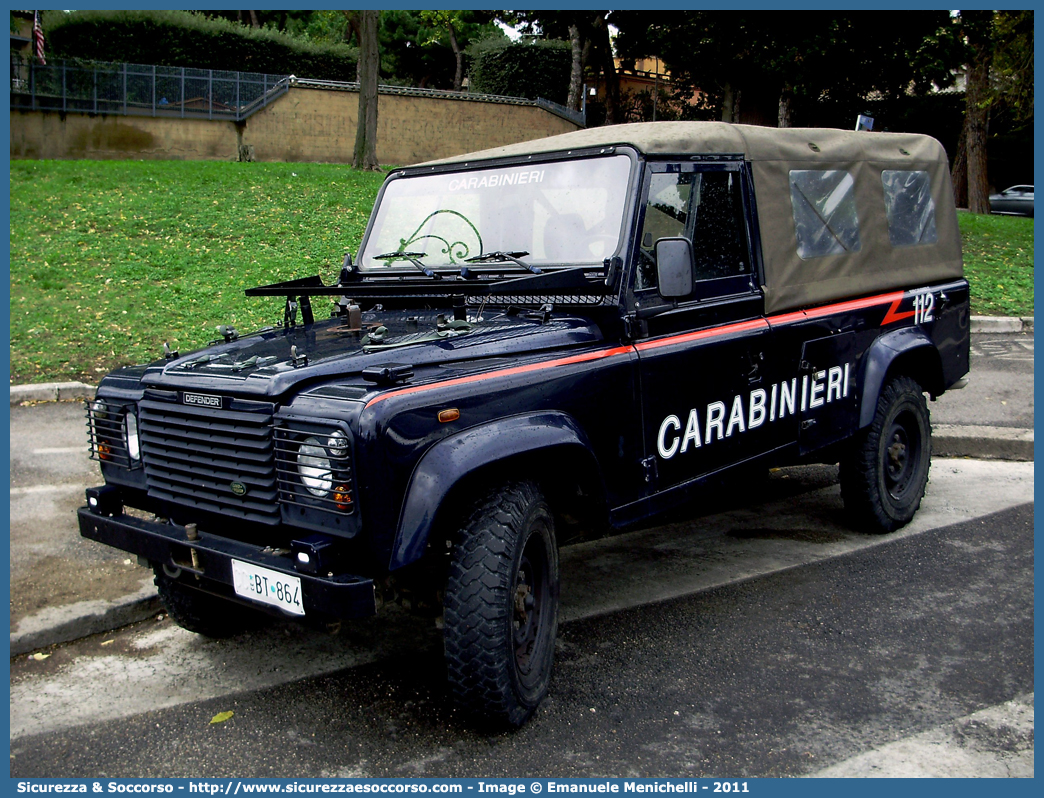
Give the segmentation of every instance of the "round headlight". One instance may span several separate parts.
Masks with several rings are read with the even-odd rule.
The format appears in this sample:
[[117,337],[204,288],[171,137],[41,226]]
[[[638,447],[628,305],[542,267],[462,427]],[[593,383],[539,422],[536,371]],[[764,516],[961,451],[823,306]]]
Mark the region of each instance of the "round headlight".
[[131,461],[136,463],[140,458],[140,443],[136,416],[133,410],[128,410],[125,417],[125,431],[127,443],[128,454]]
[[315,437],[309,437],[304,440],[299,447],[297,455],[298,472],[302,483],[310,493],[318,497],[324,497],[331,489],[333,482],[331,463],[322,441]]
[[103,400],[96,400],[91,403],[91,410],[96,418],[106,418],[108,411],[108,406]]
[[327,448],[332,456],[340,458],[347,456],[348,452],[348,442],[347,438],[343,432],[337,431],[327,440]]

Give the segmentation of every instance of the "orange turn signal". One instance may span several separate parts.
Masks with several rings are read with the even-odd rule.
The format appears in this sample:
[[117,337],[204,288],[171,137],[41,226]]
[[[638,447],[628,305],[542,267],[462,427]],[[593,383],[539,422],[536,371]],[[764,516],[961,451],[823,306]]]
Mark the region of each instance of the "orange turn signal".
[[349,487],[344,485],[340,485],[335,488],[333,498],[338,510],[345,512],[349,511],[353,502]]
[[438,418],[439,422],[444,423],[451,422],[460,419],[460,414],[459,410],[455,408],[443,410],[438,413]]

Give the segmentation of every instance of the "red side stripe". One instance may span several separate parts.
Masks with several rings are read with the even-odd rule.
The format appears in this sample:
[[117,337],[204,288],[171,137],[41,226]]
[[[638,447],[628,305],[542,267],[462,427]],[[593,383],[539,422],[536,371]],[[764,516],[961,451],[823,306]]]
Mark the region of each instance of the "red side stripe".
[[761,318],[727,325],[721,327],[717,327],[660,339],[656,339],[636,344],[636,348],[640,351],[645,351],[671,345],[740,332],[753,329],[766,328],[770,325],[765,319]]
[[862,309],[889,302],[902,299],[906,293],[900,291],[836,304],[804,311],[808,318],[819,318],[825,316],[848,311]]
[[561,366],[592,361],[630,353],[633,347],[625,346],[585,353],[573,356],[516,367],[471,375],[431,384],[421,385],[390,391],[374,398],[367,402],[368,407],[393,396],[402,396],[432,389],[462,385],[480,381],[495,377],[504,377]]

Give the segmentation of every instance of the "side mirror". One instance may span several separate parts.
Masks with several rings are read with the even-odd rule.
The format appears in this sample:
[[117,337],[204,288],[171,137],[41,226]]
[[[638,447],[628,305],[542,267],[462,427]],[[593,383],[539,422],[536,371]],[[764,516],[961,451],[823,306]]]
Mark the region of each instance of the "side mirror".
[[683,237],[659,238],[655,245],[655,252],[657,268],[658,290],[661,296],[668,299],[687,297],[693,293],[693,277],[694,257],[691,241]]

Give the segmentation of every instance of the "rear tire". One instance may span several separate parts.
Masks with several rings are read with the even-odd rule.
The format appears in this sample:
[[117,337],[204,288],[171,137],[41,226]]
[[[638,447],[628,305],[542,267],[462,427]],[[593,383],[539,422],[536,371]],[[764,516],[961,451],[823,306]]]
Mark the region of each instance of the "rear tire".
[[890,381],[880,393],[873,421],[850,445],[841,461],[840,475],[841,489],[846,511],[854,526],[872,533],[886,533],[894,531],[910,521],[919,507],[927,484],[931,455],[931,431],[929,413],[921,386],[910,377],[899,377]]
[[514,483],[497,490],[477,505],[460,531],[452,553],[444,605],[445,653],[448,679],[455,703],[471,715],[496,726],[521,727],[546,695],[551,675],[558,616],[559,566],[552,514],[538,489],[531,483]]
[[161,600],[169,616],[182,628],[209,638],[220,639],[230,637],[261,625],[264,619],[263,615],[235,603],[182,584],[172,579],[157,568],[155,572],[155,582]]

